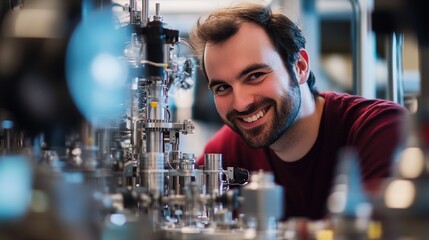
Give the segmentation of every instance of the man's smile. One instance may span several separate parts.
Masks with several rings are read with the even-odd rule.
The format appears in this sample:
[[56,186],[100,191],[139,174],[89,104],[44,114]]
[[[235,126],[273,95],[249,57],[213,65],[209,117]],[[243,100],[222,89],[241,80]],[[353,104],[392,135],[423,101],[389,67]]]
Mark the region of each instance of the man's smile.
[[237,116],[237,119],[241,120],[239,122],[242,127],[247,128],[252,128],[259,125],[263,122],[263,120],[267,113],[270,108],[270,106],[268,106],[253,113],[253,114],[245,116]]
[[253,115],[249,117],[243,117],[242,119],[246,122],[250,123],[255,121],[264,116],[264,112],[262,110],[260,111],[256,114]]

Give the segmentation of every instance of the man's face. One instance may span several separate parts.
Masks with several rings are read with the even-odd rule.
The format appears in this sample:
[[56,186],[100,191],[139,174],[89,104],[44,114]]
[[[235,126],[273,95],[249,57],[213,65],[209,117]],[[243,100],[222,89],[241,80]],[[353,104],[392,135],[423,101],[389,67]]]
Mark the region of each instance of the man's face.
[[254,24],[243,23],[237,33],[225,42],[218,44],[207,43],[204,55],[205,67],[209,82],[209,87],[214,93],[216,108],[224,122],[234,130],[252,147],[259,147],[268,146],[277,140],[282,134],[286,132],[295,120],[299,112],[301,100],[299,87],[297,81],[291,78],[286,69],[282,60],[262,28]]

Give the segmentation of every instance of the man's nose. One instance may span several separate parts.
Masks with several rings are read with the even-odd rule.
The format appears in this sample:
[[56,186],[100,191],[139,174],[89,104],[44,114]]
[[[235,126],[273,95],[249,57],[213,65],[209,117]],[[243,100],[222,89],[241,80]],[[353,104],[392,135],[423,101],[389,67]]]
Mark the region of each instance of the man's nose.
[[234,97],[233,103],[233,107],[236,111],[241,112],[246,111],[249,107],[254,101],[254,94],[250,92],[247,90],[240,88],[234,90],[233,98]]

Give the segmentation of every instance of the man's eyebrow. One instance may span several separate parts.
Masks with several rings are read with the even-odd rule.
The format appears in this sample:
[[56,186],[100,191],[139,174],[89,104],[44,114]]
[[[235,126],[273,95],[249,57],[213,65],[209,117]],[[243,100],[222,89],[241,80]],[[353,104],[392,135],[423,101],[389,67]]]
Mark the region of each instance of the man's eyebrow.
[[247,67],[236,76],[236,79],[239,79],[251,72],[256,70],[263,69],[271,69],[271,68],[268,64],[260,63],[256,63],[258,64],[253,64]]

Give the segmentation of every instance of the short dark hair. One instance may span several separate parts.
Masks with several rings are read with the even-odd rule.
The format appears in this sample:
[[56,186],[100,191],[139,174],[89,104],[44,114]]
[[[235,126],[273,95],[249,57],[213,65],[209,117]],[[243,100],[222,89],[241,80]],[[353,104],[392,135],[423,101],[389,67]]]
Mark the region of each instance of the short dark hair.
[[[295,79],[293,68],[294,63],[298,60],[300,49],[305,48],[305,38],[302,32],[296,24],[291,21],[288,17],[280,13],[274,13],[269,6],[253,3],[247,3],[217,10],[213,12],[205,18],[200,18],[190,34],[190,42],[201,64],[201,68],[207,78],[203,59],[204,49],[207,42],[215,43],[215,44],[224,42],[237,33],[242,22],[252,23],[262,27],[269,37],[275,48],[279,53],[289,74]],[[309,88],[314,95],[318,95],[318,91],[315,86],[315,76],[311,71],[307,81]]]

